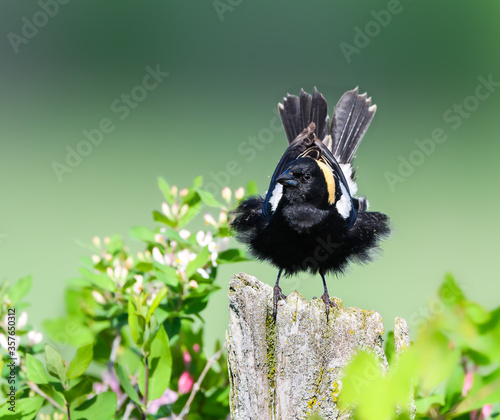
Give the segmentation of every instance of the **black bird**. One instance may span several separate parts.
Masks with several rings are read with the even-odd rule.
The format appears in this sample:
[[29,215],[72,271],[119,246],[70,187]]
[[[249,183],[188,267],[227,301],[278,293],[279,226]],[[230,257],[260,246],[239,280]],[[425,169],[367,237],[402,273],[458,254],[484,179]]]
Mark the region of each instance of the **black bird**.
[[328,316],[330,306],[336,306],[329,298],[325,277],[328,272],[341,273],[349,262],[365,263],[371,260],[373,250],[377,248],[380,239],[390,234],[389,219],[385,214],[367,211],[368,203],[365,197],[356,197],[355,172],[351,165],[355,153],[374,115],[376,108],[366,94],[359,95],[357,88],[344,94],[335,108],[331,122],[328,116],[327,103],[323,96],[314,88],[313,96],[301,90],[300,96],[288,95],[278,107],[289,145],[278,164],[271,179],[270,185],[265,197],[256,196],[243,200],[235,211],[232,226],[238,240],[247,244],[251,253],[259,259],[271,262],[279,271],[274,289],[273,314],[275,318],[278,300],[285,298],[279,286],[280,274],[291,275],[303,271],[321,274],[324,288],[323,298]]

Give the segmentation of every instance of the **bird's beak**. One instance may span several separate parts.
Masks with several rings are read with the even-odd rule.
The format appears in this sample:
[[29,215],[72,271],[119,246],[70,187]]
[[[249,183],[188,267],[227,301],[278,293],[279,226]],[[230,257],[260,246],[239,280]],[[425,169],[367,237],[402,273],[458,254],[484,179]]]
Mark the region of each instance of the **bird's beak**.
[[288,186],[297,187],[298,183],[296,179],[291,173],[289,170],[288,170],[283,173],[277,178],[277,182],[278,182],[284,186]]

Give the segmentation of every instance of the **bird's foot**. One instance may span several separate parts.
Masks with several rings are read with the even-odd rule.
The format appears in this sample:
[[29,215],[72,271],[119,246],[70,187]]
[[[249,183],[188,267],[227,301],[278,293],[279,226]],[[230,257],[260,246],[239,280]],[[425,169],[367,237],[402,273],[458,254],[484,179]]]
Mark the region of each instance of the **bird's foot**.
[[321,298],[325,304],[326,313],[327,319],[327,323],[329,317],[330,307],[332,307],[338,309],[338,308],[334,300],[330,300],[329,294],[325,293],[321,296]]
[[286,297],[283,293],[281,288],[275,284],[274,288],[273,299],[273,317],[274,321],[276,320],[277,312],[278,301],[284,299],[286,299]]

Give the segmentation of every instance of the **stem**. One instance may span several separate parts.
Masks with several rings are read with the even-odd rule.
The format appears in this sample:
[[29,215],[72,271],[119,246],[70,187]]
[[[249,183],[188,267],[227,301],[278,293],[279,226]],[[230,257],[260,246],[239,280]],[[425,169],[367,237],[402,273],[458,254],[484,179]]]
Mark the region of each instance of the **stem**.
[[[145,356],[145,379],[144,394],[143,403],[145,407],[146,408],[147,408],[148,398],[149,378],[148,356]],[[146,419],[146,411],[143,411],[142,418],[144,420]]]
[[71,420],[70,409],[70,404],[66,402],[67,415],[68,419],[69,420]]
[[129,420],[130,415],[132,412],[135,406],[135,403],[131,402],[127,404],[122,420]]
[[56,408],[62,412],[66,411],[65,410],[65,409],[49,396],[42,391],[36,384],[28,381],[28,385],[32,391],[33,390],[36,393],[43,397],[45,399]]
[[219,358],[226,347],[226,343],[224,343],[222,347],[209,359],[208,358],[207,363],[198,380],[193,386],[191,393],[185,405],[177,418],[178,419],[183,419],[189,412],[191,404],[196,394],[200,388],[203,380],[206,375],[211,367]]

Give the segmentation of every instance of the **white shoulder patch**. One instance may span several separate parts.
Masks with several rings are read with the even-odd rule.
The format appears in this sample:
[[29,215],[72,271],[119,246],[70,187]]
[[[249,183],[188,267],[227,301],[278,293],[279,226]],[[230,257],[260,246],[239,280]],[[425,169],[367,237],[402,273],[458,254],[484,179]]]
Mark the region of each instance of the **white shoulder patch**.
[[348,184],[349,189],[352,196],[354,196],[357,194],[357,190],[358,188],[356,182],[351,178],[352,174],[352,166],[350,163],[344,164],[346,163],[342,164],[339,164]]
[[272,211],[275,212],[281,199],[283,187],[282,184],[277,183],[273,191],[272,195],[269,201],[272,207]]
[[339,200],[337,201],[336,206],[337,210],[341,216],[345,219],[349,217],[352,207],[350,198],[348,193],[343,183],[340,183],[341,191],[341,196]]

